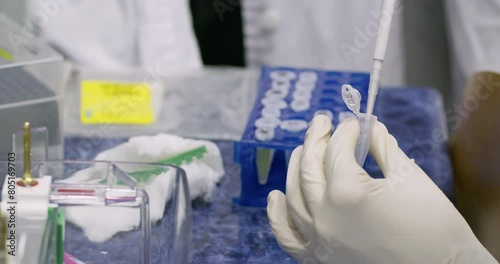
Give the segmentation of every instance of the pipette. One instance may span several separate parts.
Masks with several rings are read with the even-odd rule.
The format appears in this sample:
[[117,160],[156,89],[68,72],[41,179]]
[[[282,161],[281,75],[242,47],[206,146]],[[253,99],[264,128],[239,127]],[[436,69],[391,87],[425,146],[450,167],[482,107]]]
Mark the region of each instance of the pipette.
[[373,58],[373,64],[372,69],[370,75],[370,81],[368,95],[369,95],[367,109],[366,113],[368,118],[370,118],[372,114],[378,92],[380,81],[380,75],[382,67],[383,62],[385,58],[387,47],[389,41],[389,37],[396,0],[384,0],[382,6],[379,22],[378,30],[374,53]]
[[384,0],[382,5],[375,48],[373,58],[373,64],[370,76],[370,80],[368,94],[368,100],[367,109],[365,114],[359,112],[359,106],[361,98],[358,91],[349,85],[345,85],[342,89],[344,100],[350,109],[357,115],[360,126],[360,135],[355,154],[356,160],[361,167],[364,164],[369,148],[371,136],[374,124],[378,117],[373,116],[373,110],[378,92],[380,81],[380,75],[389,40],[389,36],[396,0]]

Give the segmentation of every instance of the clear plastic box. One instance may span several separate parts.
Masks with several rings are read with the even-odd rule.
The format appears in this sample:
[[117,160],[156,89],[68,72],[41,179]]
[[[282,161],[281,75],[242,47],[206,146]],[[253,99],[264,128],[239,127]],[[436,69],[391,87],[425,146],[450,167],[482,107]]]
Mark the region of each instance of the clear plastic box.
[[0,123],[2,127],[0,131],[0,157],[6,157],[6,153],[12,150],[12,134],[21,128],[24,121],[29,121],[33,127],[45,127],[49,130],[49,158],[60,159],[63,155],[63,139],[62,135],[63,109],[63,102],[64,94],[62,82],[63,76],[63,57],[45,43],[35,37],[26,29],[13,22],[4,14],[0,12]]
[[[56,204],[66,214],[64,252],[84,263],[98,263],[102,264],[111,263],[135,264],[172,263],[188,263],[191,240],[191,206],[186,176],[183,170],[175,166],[147,163],[92,161],[42,161],[32,165],[32,172],[34,179],[46,175],[52,176],[52,183],[50,197],[50,202]],[[75,223],[70,222],[68,215],[80,208],[95,210],[91,215],[93,224],[98,224],[99,218],[105,217],[102,213],[108,210],[115,213],[117,208],[126,208],[134,211],[133,217],[137,217],[140,223],[130,230],[116,233],[112,238],[103,242],[94,242],[90,240],[85,232]],[[162,182],[167,184],[161,187],[167,189],[169,193],[168,200],[164,206],[164,212],[159,220],[151,225],[150,219],[151,207],[156,206],[150,203],[148,194],[142,185],[144,179],[149,180],[155,176],[164,177]],[[7,171],[7,162],[0,162],[0,184],[3,185]],[[37,263],[46,263],[44,260]]]
[[[153,69],[131,73],[126,76],[89,69],[81,68],[75,68],[67,85],[66,105],[70,106],[66,109],[65,132],[66,136],[107,138],[124,137],[162,133],[171,133],[179,136],[213,140],[239,140],[243,132],[257,92],[256,85],[260,72],[236,67],[211,67],[195,71],[169,75],[162,75]],[[162,84],[163,91],[159,94],[162,107],[156,122],[149,125],[84,124],[80,120],[80,91],[81,81],[89,78],[119,81],[150,80],[158,85]]]

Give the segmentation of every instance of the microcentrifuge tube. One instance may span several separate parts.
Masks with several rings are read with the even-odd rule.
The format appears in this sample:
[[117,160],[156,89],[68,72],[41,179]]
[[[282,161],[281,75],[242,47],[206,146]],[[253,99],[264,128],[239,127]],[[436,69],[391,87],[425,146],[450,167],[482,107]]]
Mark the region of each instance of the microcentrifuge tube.
[[274,129],[272,128],[257,128],[255,131],[255,138],[260,141],[268,141],[273,139],[274,137]]
[[305,111],[309,109],[310,109],[310,104],[309,100],[293,100],[290,106],[292,110],[293,110],[296,112],[300,112]]
[[282,99],[286,97],[288,93],[288,89],[276,89],[274,88],[269,90],[265,93],[266,98],[267,97],[271,97],[280,98]]
[[276,80],[271,83],[271,87],[274,89],[282,89],[286,90],[290,89],[291,84],[290,81],[286,81]]
[[302,90],[297,90],[293,93],[293,97],[295,100],[299,100],[303,99],[306,100],[310,100],[312,96],[312,91]]
[[305,120],[297,119],[291,119],[287,120],[283,120],[280,125],[280,127],[281,129],[289,132],[296,133],[300,132],[308,128],[308,124]]
[[310,83],[298,81],[295,85],[296,90],[305,90],[310,91],[314,90],[316,86],[315,83]]
[[296,78],[296,73],[292,72],[294,71],[280,70],[274,70],[276,71],[272,71],[270,74],[271,79],[276,80],[284,80],[288,81],[292,80]]
[[281,115],[281,109],[277,107],[269,106],[265,106],[261,111],[261,115],[264,117],[274,117],[279,118]]
[[288,106],[287,102],[280,98],[274,97],[266,97],[262,99],[261,98],[261,102],[264,106],[275,107],[280,109],[284,109],[288,107]]
[[276,117],[261,117],[255,121],[255,126],[258,128],[276,128],[281,122],[281,120]]
[[357,116],[353,113],[348,111],[344,111],[339,113],[339,121],[340,123],[344,121],[349,118],[357,118]]
[[303,82],[314,83],[316,82],[318,78],[318,74],[315,72],[309,71],[304,72],[300,73],[299,78],[299,80]]

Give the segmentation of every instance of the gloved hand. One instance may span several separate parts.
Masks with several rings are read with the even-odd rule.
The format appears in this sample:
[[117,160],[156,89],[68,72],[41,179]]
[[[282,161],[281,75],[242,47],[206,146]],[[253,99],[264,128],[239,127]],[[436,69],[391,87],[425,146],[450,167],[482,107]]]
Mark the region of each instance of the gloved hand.
[[377,122],[372,136],[370,150],[383,172],[385,179],[373,179],[355,161],[354,154],[359,134],[359,125],[356,119],[348,119],[339,126],[331,138],[332,125],[330,120],[324,116],[317,116],[312,122],[303,145],[294,150],[289,165],[286,187],[287,196],[278,191],[270,192],[267,210],[272,230],[277,238],[279,245],[302,263],[340,263],[353,264],[372,263],[395,264],[428,263],[432,264],[473,263],[498,263],[477,239],[464,219],[443,193],[417,165],[405,155],[383,124]]

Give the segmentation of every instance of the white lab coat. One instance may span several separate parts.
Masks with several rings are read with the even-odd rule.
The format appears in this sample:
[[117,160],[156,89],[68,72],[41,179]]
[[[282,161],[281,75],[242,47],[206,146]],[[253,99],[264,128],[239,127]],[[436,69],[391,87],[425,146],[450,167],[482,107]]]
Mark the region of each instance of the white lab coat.
[[[371,68],[378,23],[382,5],[382,0],[357,0],[353,1],[337,0],[317,0],[313,1],[295,0],[243,0],[243,16],[247,65],[256,66],[263,64],[359,71],[369,72]],[[382,73],[382,83],[389,85],[403,85],[405,71],[402,26],[402,3],[398,1],[394,14],[387,54]]]
[[[108,0],[104,1],[88,0],[61,0],[45,1],[31,0],[33,4],[32,16],[36,19],[48,13],[48,19],[40,25],[41,35],[66,55],[78,63],[95,68],[118,70],[131,67],[140,67],[161,65],[162,69],[189,69],[201,67],[201,61],[189,14],[189,2],[185,0]],[[359,71],[369,71],[382,0],[358,0],[354,1],[334,0],[296,1],[284,0],[244,0],[242,5],[247,59],[248,66],[259,66],[263,64]],[[383,79],[386,84],[403,84],[404,74],[402,35],[401,8],[396,8],[388,54],[384,64]]]
[[180,71],[201,68],[202,63],[194,31],[192,27],[188,0],[107,0],[103,1],[95,0],[56,0],[48,1],[30,0],[32,4],[29,14],[35,28],[39,29],[39,34],[69,58],[84,66],[111,71],[120,71],[125,69],[144,68],[151,67],[160,72]]
[[[377,22],[382,0],[317,0],[313,1],[297,0],[243,0],[245,43],[247,62],[251,67],[265,64],[348,70],[369,71],[375,42],[373,24]],[[452,74],[452,98],[445,98],[457,103],[462,96],[466,80],[476,72],[484,70],[500,72],[500,0],[482,0],[478,1],[462,0],[445,0],[445,10],[449,35],[450,59]],[[405,84],[405,77],[412,73],[405,72],[405,52],[413,52],[405,49],[404,41],[402,1],[398,0],[395,12],[386,59],[384,63],[382,75],[382,84],[389,85]],[[432,43],[421,42],[419,49],[433,49]],[[441,34],[440,30],[429,28],[429,34]],[[408,25],[409,29],[422,30],[419,25]],[[367,39],[366,34],[370,44],[356,45]],[[350,52],[346,52],[346,47],[353,47]],[[427,58],[427,63],[432,63],[433,58]],[[421,19],[427,19],[424,13]]]
[[450,38],[453,81],[453,85],[457,91],[455,97],[460,97],[465,87],[465,82],[475,73],[479,71],[489,71],[500,72],[500,0],[482,0],[478,1],[462,0],[445,0]]
[[[151,66],[165,70],[187,70],[201,67],[202,64],[196,39],[192,28],[188,0],[108,0],[104,1],[90,0],[28,0],[33,2],[32,18],[40,20],[41,34],[61,51],[79,63],[97,68],[114,69]],[[242,0],[246,60],[248,65],[257,67],[263,64],[359,71],[369,71],[374,48],[376,29],[383,0],[317,0],[313,1],[297,0]],[[450,37],[451,57],[455,95],[461,96],[465,80],[475,72],[481,70],[500,71],[500,0],[445,0]],[[386,85],[405,85],[405,51],[403,41],[403,28],[402,5],[401,0],[396,4],[387,55],[382,72],[382,83]],[[230,0],[231,5],[238,3]]]

